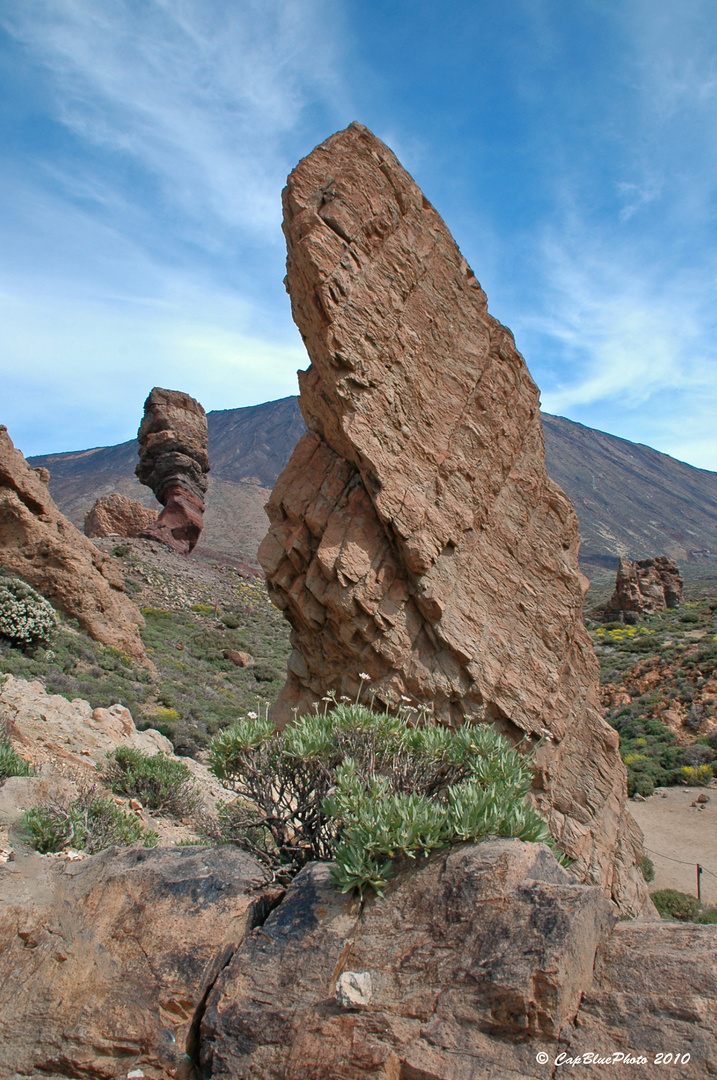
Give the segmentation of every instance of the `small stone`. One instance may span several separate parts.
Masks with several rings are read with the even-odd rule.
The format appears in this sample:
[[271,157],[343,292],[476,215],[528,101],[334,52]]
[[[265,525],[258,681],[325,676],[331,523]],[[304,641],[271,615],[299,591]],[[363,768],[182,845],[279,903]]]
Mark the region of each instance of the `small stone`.
[[134,811],[140,811],[144,808],[142,804],[137,798],[132,798],[129,802],[129,808]]
[[244,668],[250,666],[255,662],[253,658],[249,653],[231,649],[225,649],[222,654],[224,658],[229,660],[237,666]]
[[639,793],[635,793],[633,797],[633,801],[640,802],[645,802],[646,798],[640,794]]
[[342,973],[337,982],[336,993],[337,1004],[343,1009],[356,1009],[365,1007],[370,1003],[372,995],[371,977],[369,972],[363,972],[359,973],[347,971]]
[[710,797],[704,793],[701,793],[698,797],[696,801],[701,804],[705,804],[710,801]]
[[145,1075],[141,1069],[137,1069],[130,1071],[127,1075],[127,1080],[142,1080]]

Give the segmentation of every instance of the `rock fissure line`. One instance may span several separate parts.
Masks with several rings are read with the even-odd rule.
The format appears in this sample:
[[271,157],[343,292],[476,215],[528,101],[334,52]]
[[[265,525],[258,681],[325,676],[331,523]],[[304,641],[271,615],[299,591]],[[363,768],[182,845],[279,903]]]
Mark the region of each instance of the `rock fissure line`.
[[[224,951],[220,953],[215,972],[209,980],[191,1020],[186,1040],[186,1054],[192,1065],[194,1076],[181,1077],[181,1080],[200,1080],[203,1076],[200,1060],[202,1046],[201,1027],[206,1010],[208,999],[219,978],[231,962],[242,943],[228,945]],[[265,921],[274,910],[279,907],[286,894],[284,890],[277,895],[264,895],[258,898],[251,907],[247,917],[247,928],[245,936],[262,927]]]

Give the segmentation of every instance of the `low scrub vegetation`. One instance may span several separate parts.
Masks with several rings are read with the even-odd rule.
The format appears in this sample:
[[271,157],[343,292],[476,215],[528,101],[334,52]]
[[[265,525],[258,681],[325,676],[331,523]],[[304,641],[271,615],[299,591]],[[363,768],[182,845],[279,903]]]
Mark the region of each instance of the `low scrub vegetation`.
[[94,854],[112,845],[129,846],[140,844],[146,847],[154,847],[157,842],[157,833],[144,826],[137,816],[124,811],[94,786],[90,786],[74,799],[66,802],[54,801],[28,809],[23,816],[23,823],[33,847],[39,852],[45,854],[57,852],[69,847],[90,854]]
[[120,746],[108,758],[102,769],[102,780],[113,792],[138,799],[146,807],[155,811],[168,813],[180,819],[189,814],[197,805],[198,797],[192,775],[187,765],[164,754],[148,755],[132,747]]
[[619,731],[621,753],[628,770],[628,794],[651,795],[658,786],[681,784],[702,786],[710,784],[717,772],[717,748],[715,696],[717,685],[717,579],[702,577],[686,583],[686,601],[681,608],[653,615],[640,626],[624,626],[618,623],[591,624],[591,634],[601,666],[608,721]]
[[7,737],[0,735],[0,783],[12,776],[28,776],[33,774],[34,770],[31,763],[21,757],[14,749],[11,742]]
[[688,921],[700,924],[717,924],[717,907],[711,906],[703,907],[695,896],[672,889],[662,889],[652,893],[651,898],[663,918],[685,922]]
[[0,634],[13,645],[26,649],[49,644],[59,621],[57,614],[48,601],[26,583],[10,575],[4,568],[0,567]]
[[547,826],[526,799],[533,779],[529,758],[515,750],[489,725],[466,724],[456,732],[432,725],[424,715],[410,721],[408,712],[395,716],[376,713],[360,704],[335,704],[322,715],[305,716],[279,733],[268,719],[253,714],[215,737],[210,748],[211,768],[240,797],[220,815],[223,836],[256,855],[286,881],[308,860],[335,860],[334,881],[344,891],[356,889],[361,896],[368,887],[381,894],[393,874],[397,860],[414,859],[457,842],[500,836],[553,844]]

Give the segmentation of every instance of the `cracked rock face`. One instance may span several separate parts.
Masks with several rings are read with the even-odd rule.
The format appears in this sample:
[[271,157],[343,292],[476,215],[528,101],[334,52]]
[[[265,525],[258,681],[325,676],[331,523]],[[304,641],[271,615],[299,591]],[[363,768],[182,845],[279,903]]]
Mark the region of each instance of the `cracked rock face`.
[[654,558],[634,561],[620,557],[616,579],[615,590],[605,609],[606,617],[633,624],[657,611],[679,607],[683,592],[683,580],[676,563],[665,555]]
[[110,850],[80,862],[67,864],[30,854],[4,866],[0,872],[0,1010],[4,1021],[0,1045],[0,1076],[84,1076],[118,1080],[137,1068],[150,1078],[193,1075],[186,1069],[197,1050],[197,1030],[206,994],[248,930],[264,917],[266,904],[275,902],[279,894],[266,885],[266,874],[251,857],[232,848],[191,848]]
[[0,426],[0,563],[40,592],[55,608],[76,619],[92,638],[147,663],[139,632],[144,621],[138,609],[126,595],[123,577],[111,558],[101,552],[60,513],[48,490],[49,472],[45,469],[33,470],[23,456],[14,446],[4,426]]
[[[432,856],[399,873],[382,900],[370,895],[363,904],[330,886],[328,866],[314,863],[303,869],[262,927],[246,937],[209,994],[200,1032],[200,1060],[204,1075],[219,1080],[254,1077],[264,1080],[363,1080],[368,1077],[397,1080],[539,1080],[562,1073],[553,1067],[559,1055],[645,1053],[667,1047],[687,1056],[670,1074],[684,1079],[711,1076],[716,1066],[717,928],[645,921],[615,923],[614,909],[597,888],[577,884],[542,846],[498,839]],[[583,1070],[585,1075],[619,1080],[630,1066],[605,1064]],[[344,985],[360,978],[372,991],[351,1002],[342,999]]]
[[203,528],[204,498],[207,488],[206,475],[209,471],[207,422],[205,411],[198,401],[183,392],[154,388],[145,402],[143,419],[138,432],[140,460],[135,471],[139,480],[152,489],[157,500],[165,506],[155,523],[144,528],[140,535],[145,538],[156,540],[183,554],[189,554],[195,547]]
[[546,472],[538,393],[510,332],[488,313],[486,296],[439,216],[390,150],[362,125],[354,124],[324,142],[296,167],[283,194],[291,307],[312,363],[300,376],[300,407],[308,427],[266,505],[271,525],[259,553],[272,597],[293,626],[289,677],[273,715],[282,724],[331,690],[356,697],[359,673],[368,674],[377,700],[395,708],[402,696],[433,706],[438,721],[455,726],[470,716],[491,721],[512,739],[551,737],[537,752],[536,799],[580,875],[611,893],[625,911],[638,911],[647,893],[635,866],[641,836],[626,810],[626,776],[615,732],[603,721],[599,703],[599,669],[581,616],[585,581],[577,569],[578,525],[572,505]]

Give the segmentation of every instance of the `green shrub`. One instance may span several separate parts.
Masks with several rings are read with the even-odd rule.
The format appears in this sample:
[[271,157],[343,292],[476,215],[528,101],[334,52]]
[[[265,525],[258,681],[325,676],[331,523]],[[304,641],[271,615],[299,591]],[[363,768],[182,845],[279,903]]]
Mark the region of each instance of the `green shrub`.
[[334,880],[345,891],[357,889],[361,895],[369,885],[380,894],[391,876],[395,858],[413,858],[460,841],[475,841],[492,835],[552,843],[546,824],[527,801],[533,775],[529,759],[515,750],[489,725],[465,725],[456,731],[433,726],[423,718],[408,724],[405,716],[380,715],[361,705],[341,705],[323,715],[305,716],[282,732],[254,714],[216,736],[210,747],[211,769],[241,797],[221,810],[220,825],[225,838],[254,853],[286,881],[307,861],[335,859]]
[[0,633],[13,644],[25,648],[43,644],[49,644],[51,637],[59,622],[57,614],[47,600],[24,582],[7,574],[0,569]]
[[155,811],[165,811],[179,818],[184,817],[196,807],[198,799],[191,771],[186,764],[175,760],[163,753],[149,756],[134,748],[120,746],[110,755],[102,770],[103,780],[113,792],[136,798],[145,806]]
[[693,921],[701,908],[696,897],[673,889],[658,890],[651,894],[651,898],[661,916],[665,918],[683,921]]
[[0,783],[12,776],[28,776],[33,774],[34,770],[31,764],[17,754],[9,740],[5,736],[0,736]]
[[112,800],[102,796],[91,788],[69,803],[55,802],[33,807],[25,811],[22,821],[33,846],[39,852],[45,854],[59,851],[69,846],[92,855],[112,845],[129,846],[140,844],[146,847],[154,847],[157,842],[157,833],[147,829],[135,815],[125,813]]
[[654,862],[646,855],[642,855],[640,862],[640,870],[646,882],[649,883],[653,881],[655,876]]
[[692,921],[698,924],[717,924],[717,906],[710,906],[699,911]]
[[237,629],[241,627],[242,621],[238,615],[233,613],[227,613],[221,617],[221,621],[226,628],[231,629]]
[[192,605],[191,609],[193,612],[207,616],[215,613],[215,608],[214,604],[198,603]]

